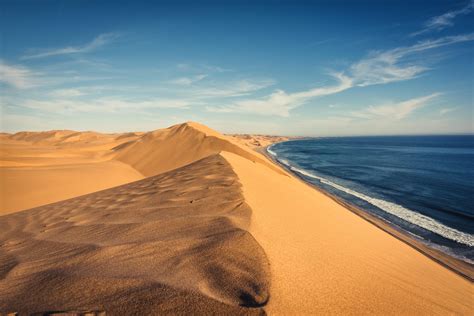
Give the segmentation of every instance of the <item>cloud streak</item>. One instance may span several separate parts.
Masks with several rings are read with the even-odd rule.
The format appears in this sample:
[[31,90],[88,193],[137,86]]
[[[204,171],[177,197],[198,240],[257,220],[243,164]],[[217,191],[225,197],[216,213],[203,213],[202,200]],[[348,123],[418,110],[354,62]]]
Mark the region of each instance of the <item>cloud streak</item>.
[[288,117],[291,110],[303,105],[313,98],[325,96],[338,93],[354,87],[364,87],[414,79],[431,68],[424,66],[420,55],[427,51],[455,44],[474,40],[474,33],[468,34],[442,37],[437,39],[420,41],[413,45],[395,48],[389,50],[372,52],[366,57],[352,64],[345,72],[333,73],[332,75],[337,81],[337,85],[319,87],[295,93],[288,93],[283,90],[277,90],[269,95],[262,98],[240,100],[225,106],[209,106],[205,109],[211,112],[226,113],[248,113]]
[[243,80],[233,81],[223,84],[217,84],[205,86],[196,87],[195,89],[189,90],[190,97],[197,99],[229,98],[237,97],[246,96],[250,94],[266,88],[270,86],[274,85],[275,81],[268,79],[264,80]]
[[35,79],[35,73],[31,70],[23,66],[17,65],[10,65],[0,60],[0,82],[4,83],[12,87],[19,89],[25,89],[33,87],[36,84]]
[[350,113],[350,117],[354,118],[371,120],[372,119],[390,119],[401,120],[407,117],[413,112],[418,109],[427,105],[431,101],[441,95],[441,93],[434,93],[429,95],[421,97],[415,98],[410,99],[402,102],[397,103],[378,106],[370,106],[364,110]]
[[366,86],[378,84],[384,84],[394,82],[407,80],[415,78],[422,73],[430,69],[422,65],[406,62],[407,57],[415,56],[426,51],[458,43],[471,41],[474,40],[474,33],[469,34],[442,37],[434,40],[428,40],[420,41],[412,46],[400,47],[390,50],[374,52],[367,57],[352,65],[349,70],[354,80],[355,85],[360,86]]
[[178,85],[187,86],[191,85],[208,77],[209,76],[205,74],[202,74],[191,77],[182,77],[169,81],[169,83]]
[[65,98],[78,97],[84,95],[84,94],[85,93],[78,89],[57,89],[59,90],[55,90],[49,93],[49,95],[55,98]]
[[237,101],[233,105],[221,107],[212,107],[208,106],[206,109],[211,112],[226,113],[235,112],[252,113],[264,115],[273,115],[285,117],[289,116],[289,112],[293,109],[300,106],[305,103],[310,99],[317,97],[333,94],[343,91],[353,86],[352,79],[340,73],[336,73],[331,75],[339,82],[335,85],[331,86],[314,88],[309,90],[293,93],[287,93],[282,90],[277,90],[271,94],[261,99],[249,99]]
[[120,36],[116,33],[104,33],[106,34],[101,34],[95,38],[90,42],[84,45],[80,46],[71,46],[60,48],[44,50],[31,54],[25,55],[20,58],[23,60],[51,57],[51,56],[68,55],[86,53],[93,51],[99,48],[108,44],[118,38]]
[[440,31],[446,28],[450,27],[454,25],[454,19],[459,16],[470,14],[474,9],[474,1],[471,0],[467,5],[460,9],[456,10],[449,11],[441,15],[432,17],[432,18],[425,22],[422,30],[410,34],[410,36],[416,36],[430,32],[435,31]]
[[458,108],[453,107],[451,108],[442,108],[439,112],[440,116],[443,116],[447,114],[456,110]]
[[191,101],[176,99],[159,99],[137,100],[131,100],[116,98],[107,98],[105,97],[92,100],[57,99],[51,100],[41,100],[29,99],[21,101],[21,106],[34,110],[43,112],[58,113],[109,113],[127,111],[149,110],[156,109],[188,109],[191,104]]

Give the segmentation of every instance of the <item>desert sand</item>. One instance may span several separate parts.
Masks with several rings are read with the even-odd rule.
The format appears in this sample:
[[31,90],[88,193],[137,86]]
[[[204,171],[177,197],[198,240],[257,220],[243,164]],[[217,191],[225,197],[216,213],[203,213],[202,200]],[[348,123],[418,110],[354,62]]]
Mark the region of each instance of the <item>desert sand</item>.
[[250,134],[230,134],[226,136],[230,136],[231,140],[240,144],[251,148],[255,150],[259,150],[264,148],[272,144],[279,142],[287,141],[291,139],[295,139],[297,137],[277,136],[262,135]]
[[142,174],[130,166],[115,160],[111,160],[109,156],[113,148],[138,137],[139,134],[129,134],[118,135],[87,132],[61,131],[51,131],[47,132],[22,132],[11,135],[6,134],[0,135],[0,215],[34,207],[89,193],[123,184],[144,178]]
[[2,215],[0,221],[0,313],[13,311],[25,313],[67,310],[88,310],[105,311],[109,314],[249,314],[292,315],[325,314],[440,315],[452,314],[469,315],[473,309],[473,284],[348,210],[327,196],[303,183],[252,149],[264,146],[256,136],[224,136],[198,123],[186,123],[147,133],[103,134],[88,132],[58,131],[39,133],[1,134],[0,142]]

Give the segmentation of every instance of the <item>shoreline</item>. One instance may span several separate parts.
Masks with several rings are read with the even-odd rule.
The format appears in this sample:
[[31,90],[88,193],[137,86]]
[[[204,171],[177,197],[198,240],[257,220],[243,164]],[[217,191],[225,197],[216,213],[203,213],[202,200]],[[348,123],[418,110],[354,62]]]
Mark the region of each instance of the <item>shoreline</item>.
[[439,250],[430,247],[409,235],[408,233],[396,228],[361,208],[351,204],[332,194],[322,189],[317,186],[306,181],[299,175],[292,171],[286,166],[277,161],[276,158],[269,154],[267,150],[268,147],[282,142],[277,142],[267,146],[263,147],[257,150],[272,162],[282,168],[287,172],[310,187],[330,198],[345,208],[383,231],[398,239],[432,260],[469,281],[474,283],[474,266],[473,266],[466,262],[448,255]]

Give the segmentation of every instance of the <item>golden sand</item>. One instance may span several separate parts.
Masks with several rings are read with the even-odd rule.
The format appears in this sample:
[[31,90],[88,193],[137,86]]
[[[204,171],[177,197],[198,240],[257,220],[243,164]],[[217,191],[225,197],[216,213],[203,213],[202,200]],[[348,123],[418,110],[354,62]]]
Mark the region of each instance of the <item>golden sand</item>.
[[[327,196],[303,183],[250,148],[262,147],[263,139],[249,136],[224,136],[198,123],[187,123],[147,133],[107,134],[65,131],[7,134],[0,135],[0,171],[2,211],[5,215],[0,217],[0,312],[14,311],[27,313],[63,310],[98,310],[113,314],[257,314],[294,315],[327,314],[425,315],[470,314],[473,309],[473,284],[349,211]],[[48,205],[42,205],[78,195],[82,196]]]

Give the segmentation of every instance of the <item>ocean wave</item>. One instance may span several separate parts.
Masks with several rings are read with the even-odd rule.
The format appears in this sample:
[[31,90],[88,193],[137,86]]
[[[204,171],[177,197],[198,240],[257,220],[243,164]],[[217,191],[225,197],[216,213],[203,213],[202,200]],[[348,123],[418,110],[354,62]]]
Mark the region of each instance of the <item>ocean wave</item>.
[[273,151],[270,149],[274,146],[272,145],[268,147],[267,148],[267,152],[271,154],[271,155],[276,157],[278,155]]
[[380,199],[371,197],[337,184],[324,178],[304,170],[288,165],[290,169],[311,178],[319,180],[320,182],[363,200],[377,207],[385,212],[398,217],[410,223],[418,226],[448,239],[473,247],[474,245],[474,236],[470,234],[462,232],[441,223],[429,217],[406,208],[400,205]]
[[277,158],[278,161],[283,164],[291,168],[291,166],[289,162],[287,162],[289,161],[281,158]]
[[338,190],[354,196],[367,202],[390,214],[402,219],[409,223],[413,224],[443,237],[457,242],[466,245],[473,247],[474,245],[474,235],[462,232],[441,223],[429,217],[406,208],[400,205],[387,201],[369,196],[345,187],[324,178],[316,175],[305,170],[300,169],[293,166],[286,160],[278,157],[276,153],[270,150],[271,146],[266,150],[275,157],[279,162],[287,166],[291,170],[313,179],[315,179]]

